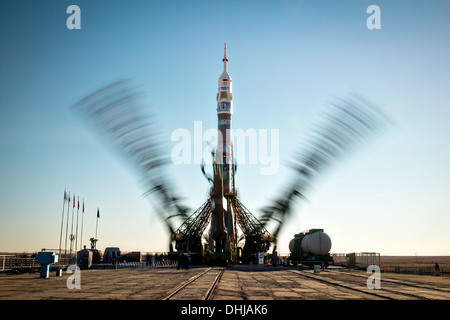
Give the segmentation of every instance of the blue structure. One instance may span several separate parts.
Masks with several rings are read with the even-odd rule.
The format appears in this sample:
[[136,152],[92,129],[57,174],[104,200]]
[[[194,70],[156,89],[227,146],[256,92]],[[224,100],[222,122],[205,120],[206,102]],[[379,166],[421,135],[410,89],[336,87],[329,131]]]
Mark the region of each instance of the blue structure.
[[58,262],[58,255],[54,252],[47,252],[43,251],[38,253],[37,258],[38,262],[41,266],[40,273],[40,278],[49,278],[50,266],[50,264]]

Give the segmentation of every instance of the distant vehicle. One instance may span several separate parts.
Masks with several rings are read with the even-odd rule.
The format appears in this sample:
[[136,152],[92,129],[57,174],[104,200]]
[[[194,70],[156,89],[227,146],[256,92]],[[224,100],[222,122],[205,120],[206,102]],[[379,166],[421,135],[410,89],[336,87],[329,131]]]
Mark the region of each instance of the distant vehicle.
[[107,247],[104,252],[103,257],[103,262],[105,263],[109,263],[118,262],[122,261],[122,258],[120,249],[117,247]]

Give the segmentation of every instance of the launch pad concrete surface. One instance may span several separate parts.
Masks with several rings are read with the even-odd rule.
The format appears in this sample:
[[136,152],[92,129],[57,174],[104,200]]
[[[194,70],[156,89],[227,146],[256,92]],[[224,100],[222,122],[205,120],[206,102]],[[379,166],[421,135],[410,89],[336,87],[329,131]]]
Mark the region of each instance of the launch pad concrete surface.
[[[381,273],[380,289],[368,289],[367,280],[371,275],[363,271],[333,270],[323,270],[319,273],[315,273],[311,270],[297,270],[293,268],[266,268],[262,270],[250,267],[226,267],[210,298],[215,300],[374,300],[392,299],[397,300],[450,300],[450,278],[428,276]],[[63,272],[62,276],[56,276],[55,272],[51,273],[50,278],[44,279],[39,278],[39,273],[7,274],[0,274],[0,300],[154,300],[161,300],[190,279],[209,269],[205,266],[177,270],[172,268],[157,269],[141,268],[81,270],[78,276],[79,288],[74,288],[74,273]],[[203,285],[200,277],[189,285],[189,294],[182,299],[200,300],[213,277],[205,277]],[[208,273],[218,273],[219,268],[214,268]]]

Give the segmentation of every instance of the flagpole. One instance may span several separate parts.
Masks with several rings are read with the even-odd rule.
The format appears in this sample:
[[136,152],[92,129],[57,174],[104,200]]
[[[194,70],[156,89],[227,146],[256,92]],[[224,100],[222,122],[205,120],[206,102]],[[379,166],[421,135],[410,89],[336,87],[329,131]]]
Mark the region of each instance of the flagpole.
[[70,260],[72,260],[72,256],[73,242],[73,224],[74,216],[75,200],[75,194],[74,197],[73,205],[72,216],[71,230],[70,239]]
[[69,193],[69,199],[68,203],[67,218],[66,229],[65,246],[65,259],[67,259],[67,246],[68,230],[68,224],[70,212],[70,202],[71,200],[70,195],[70,191]]
[[97,239],[97,231],[98,225],[99,213],[99,209],[98,207],[97,213],[96,226],[95,239]]
[[79,212],[80,205],[79,201],[79,197],[78,196],[77,212],[77,216],[76,229],[75,246],[75,256],[78,248],[78,246],[77,248],[78,240],[78,228]]
[[83,249],[83,229],[84,213],[84,198],[83,201],[82,216],[81,234],[80,241],[80,249]]
[[62,213],[61,228],[60,235],[59,250],[59,254],[58,265],[60,265],[61,258],[61,254],[62,238],[63,231],[64,213],[64,209],[66,198],[67,200],[66,194],[66,190],[64,190],[64,194],[63,205]]

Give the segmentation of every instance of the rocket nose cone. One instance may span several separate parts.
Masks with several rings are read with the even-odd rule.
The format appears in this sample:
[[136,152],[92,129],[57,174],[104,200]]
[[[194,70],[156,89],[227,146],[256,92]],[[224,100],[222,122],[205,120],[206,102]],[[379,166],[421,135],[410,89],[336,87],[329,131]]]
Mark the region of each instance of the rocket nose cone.
[[220,79],[226,79],[231,80],[231,78],[227,71],[223,71],[223,72],[220,77]]

